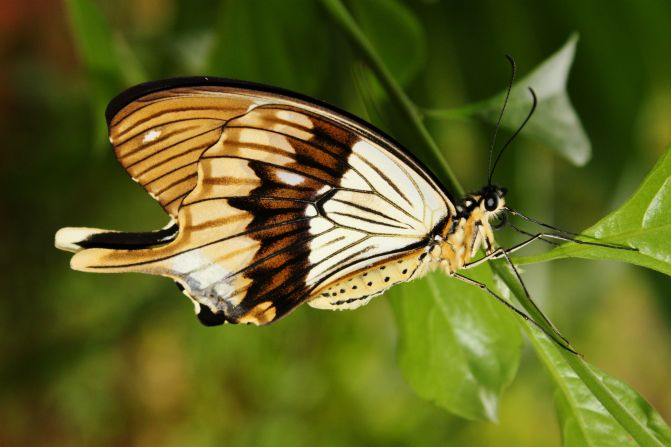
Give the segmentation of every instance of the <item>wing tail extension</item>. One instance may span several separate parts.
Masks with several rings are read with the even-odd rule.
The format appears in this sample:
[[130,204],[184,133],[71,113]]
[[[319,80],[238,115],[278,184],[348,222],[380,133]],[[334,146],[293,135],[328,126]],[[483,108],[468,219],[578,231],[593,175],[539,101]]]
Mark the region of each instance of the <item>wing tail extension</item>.
[[55,246],[62,250],[76,253],[70,262],[73,269],[82,271],[109,272],[135,271],[148,272],[151,264],[157,257],[157,250],[174,240],[178,232],[178,224],[171,223],[170,225],[158,231],[146,232],[122,232],[100,229],[76,227],[68,227],[60,229],[55,235]]

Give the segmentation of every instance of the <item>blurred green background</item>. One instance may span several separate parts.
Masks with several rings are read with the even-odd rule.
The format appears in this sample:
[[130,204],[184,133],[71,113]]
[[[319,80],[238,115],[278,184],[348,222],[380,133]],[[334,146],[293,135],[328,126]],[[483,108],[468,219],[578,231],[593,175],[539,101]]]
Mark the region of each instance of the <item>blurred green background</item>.
[[[360,94],[359,58],[317,0],[226,1],[144,0],[102,1],[6,0],[0,1],[0,134],[0,183],[5,193],[0,205],[0,285],[0,446],[290,445],[551,446],[560,444],[551,385],[531,351],[525,351],[519,375],[502,399],[498,424],[463,421],[418,398],[404,382],[394,360],[396,338],[393,317],[383,297],[355,312],[334,313],[302,308],[272,327],[202,327],[193,316],[192,306],[167,279],[133,275],[90,275],[69,270],[69,255],[53,249],[53,234],[59,227],[76,225],[127,230],[151,230],[166,224],[159,206],[124,174],[107,144],[102,109],[112,96],[133,83],[169,76],[207,74],[263,82],[300,91],[367,117]],[[521,136],[496,172],[496,181],[509,187],[509,199],[518,209],[572,231],[587,227],[628,198],[671,140],[671,39],[668,32],[671,4],[662,1],[620,2],[571,0],[544,2],[482,2],[361,0],[347,3],[398,79],[417,103],[432,107],[457,107],[491,96],[504,87],[510,72],[503,55],[514,54],[522,76],[560,47],[574,30],[581,35],[568,90],[592,144],[593,160],[579,169],[537,143]],[[660,274],[622,264],[572,259],[524,268],[532,295],[590,362],[638,390],[668,422],[671,418],[671,300],[671,280]],[[485,181],[490,127],[471,121],[429,121],[429,126],[465,187],[475,190]]]

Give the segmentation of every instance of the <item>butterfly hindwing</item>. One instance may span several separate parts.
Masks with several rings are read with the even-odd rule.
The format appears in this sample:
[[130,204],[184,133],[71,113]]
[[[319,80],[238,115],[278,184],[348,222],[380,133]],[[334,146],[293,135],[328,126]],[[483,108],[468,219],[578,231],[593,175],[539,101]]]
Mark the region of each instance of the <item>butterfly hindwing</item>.
[[[425,171],[394,144],[375,131],[338,112],[302,100],[258,91],[209,87],[162,91],[136,101],[121,112],[125,117],[112,122],[113,128],[139,112],[145,116],[123,132],[143,141],[148,133],[160,127],[164,140],[156,136],[153,150],[140,144],[134,149],[122,141],[116,150],[122,163],[137,157],[123,166],[149,191],[153,193],[179,224],[178,236],[166,244],[134,250],[88,249],[77,253],[71,262],[76,269],[98,271],[138,271],[171,277],[184,287],[186,293],[209,315],[219,316],[222,321],[264,324],[277,319],[304,301],[314,300],[315,307],[348,308],[325,294],[327,289],[411,253],[420,253],[436,225],[455,214],[452,203]],[[356,292],[357,300],[372,296],[389,287],[382,276],[379,287],[368,287],[365,294]],[[149,111],[156,102],[177,109],[173,118],[167,118],[169,111]],[[404,280],[400,267],[392,283]],[[233,97],[242,104],[235,110]],[[160,172],[166,183],[154,177]],[[220,106],[227,112],[216,112]]]

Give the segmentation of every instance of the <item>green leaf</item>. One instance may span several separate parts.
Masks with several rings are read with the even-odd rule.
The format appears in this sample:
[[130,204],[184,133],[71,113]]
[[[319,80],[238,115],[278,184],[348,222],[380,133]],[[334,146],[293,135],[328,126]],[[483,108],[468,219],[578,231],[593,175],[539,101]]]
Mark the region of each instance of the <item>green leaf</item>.
[[[398,358],[399,364],[406,379],[419,396],[434,402],[448,411],[466,418],[476,420],[496,420],[498,401],[503,389],[514,379],[520,359],[521,337],[514,316],[491,297],[476,287],[448,277],[442,272],[435,272],[422,279],[398,287],[391,291],[391,304],[395,314],[400,334]],[[486,265],[473,271],[473,279],[480,281],[491,281],[491,272]]]
[[[537,339],[535,343],[539,348],[546,366],[551,365],[553,377],[557,386],[555,394],[555,405],[560,420],[563,445],[567,447],[621,447],[638,445],[629,434],[594,396],[574,371],[547,339]],[[647,401],[627,385],[592,366],[588,366],[598,379],[632,415],[637,420],[644,426],[664,445],[671,445],[671,430]]]
[[[640,446],[663,447],[658,435],[666,430],[661,419],[651,416],[642,418],[641,414],[650,414],[651,409],[639,402],[633,406],[630,399],[624,399],[621,391],[616,390],[600,376],[598,372],[579,357],[560,348],[534,326],[524,324],[523,328],[529,337],[540,359],[558,388],[572,408],[572,413],[567,413],[565,429],[570,431],[565,436],[575,437],[575,425],[578,421],[583,432],[582,436],[589,438],[598,438],[601,434],[604,417],[595,418],[592,423],[585,423],[586,415],[598,412],[608,416],[608,421],[612,422],[610,430],[623,430],[627,439],[635,439]],[[546,326],[538,310],[526,300],[521,285],[510,269],[500,261],[495,261],[491,263],[492,269],[523,307],[525,311],[541,325]],[[559,401],[558,405],[566,403]]]
[[[353,15],[375,49],[379,54],[396,80],[402,85],[407,84],[422,68],[426,60],[426,35],[417,17],[403,4],[395,0],[357,0],[349,3]],[[394,32],[390,33],[391,28]]]
[[88,0],[66,0],[66,4],[74,39],[83,62],[94,74],[115,76],[119,74],[120,61],[114,48],[111,30],[102,12],[98,7],[96,3]]
[[[318,3],[310,0],[232,0],[225,3],[221,9],[220,20],[209,57],[208,70],[214,75],[268,83],[308,93],[316,91],[329,72],[328,62],[333,45],[327,30],[329,23],[324,23],[323,12]],[[315,23],[327,28],[315,32]]]
[[638,251],[621,250],[574,243],[567,243],[548,252],[533,256],[523,257],[516,259],[517,263],[539,262],[568,257],[577,257],[591,259],[606,259],[623,261],[646,267],[671,275],[671,147],[669,147],[632,197],[622,206],[583,233],[604,242],[614,243],[638,249]]
[[96,146],[102,147],[102,142],[107,141],[107,128],[104,118],[104,111],[110,99],[119,92],[123,85],[121,67],[123,66],[117,52],[112,38],[113,34],[105,17],[95,2],[88,0],[67,0],[66,5],[71,31],[81,59],[89,73],[92,109],[95,126],[94,140]]
[[[533,88],[538,98],[538,106],[532,118],[525,127],[524,134],[541,142],[576,165],[583,165],[591,158],[591,145],[578,116],[571,103],[566,88],[568,75],[573,62],[578,37],[575,33],[568,39],[567,43],[528,75],[514,83],[506,110],[500,127],[513,131],[517,130],[528,114],[532,105],[532,98],[528,90],[529,87]],[[491,98],[462,108],[446,110],[425,110],[426,116],[440,118],[476,116],[492,124],[497,122],[505,96],[505,91]]]
[[[578,116],[573,108],[566,90],[567,79],[574,58],[578,37],[576,33],[568,39],[565,45],[528,75],[516,82],[511,92],[509,103],[502,121],[502,127],[515,131],[526,117],[531,107],[532,102],[528,87],[533,88],[538,98],[538,106],[534,115],[525,128],[524,134],[545,144],[576,165],[583,166],[591,157],[591,145]],[[486,102],[490,107],[481,111],[480,115],[491,123],[496,123],[503,100],[503,93]]]

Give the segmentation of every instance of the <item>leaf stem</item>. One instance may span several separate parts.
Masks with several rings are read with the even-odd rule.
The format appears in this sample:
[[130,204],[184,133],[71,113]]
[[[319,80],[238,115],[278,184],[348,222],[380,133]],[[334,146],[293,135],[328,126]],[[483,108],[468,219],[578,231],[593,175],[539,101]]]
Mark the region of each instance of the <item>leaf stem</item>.
[[434,119],[452,119],[457,118],[461,119],[466,118],[470,118],[476,116],[489,105],[487,101],[480,101],[478,102],[469,104],[464,106],[453,108],[443,108],[439,109],[433,108],[420,108],[421,112],[424,117]]
[[[394,79],[364,34],[340,0],[321,0],[332,17],[343,29],[365,57],[392,99],[414,127],[439,164],[447,181],[447,186],[460,196],[463,195],[463,189],[437,145],[422,122],[422,117],[417,108]],[[582,359],[564,350],[554,346],[599,401],[633,438],[643,447],[663,447],[661,443],[621,404],[590,369]],[[546,323],[536,308],[526,300],[523,291],[513,274],[499,262],[491,262],[492,270],[504,282],[531,317],[551,333],[553,329]],[[527,324],[523,324],[520,319],[520,323],[532,337],[540,336]]]
[[340,25],[368,62],[392,100],[418,133],[424,144],[440,167],[441,178],[445,181],[447,187],[459,197],[463,196],[464,191],[438,146],[422,122],[422,114],[394,79],[392,75],[381,59],[364,33],[358,26],[349,12],[340,0],[322,0],[322,2],[335,21]]

